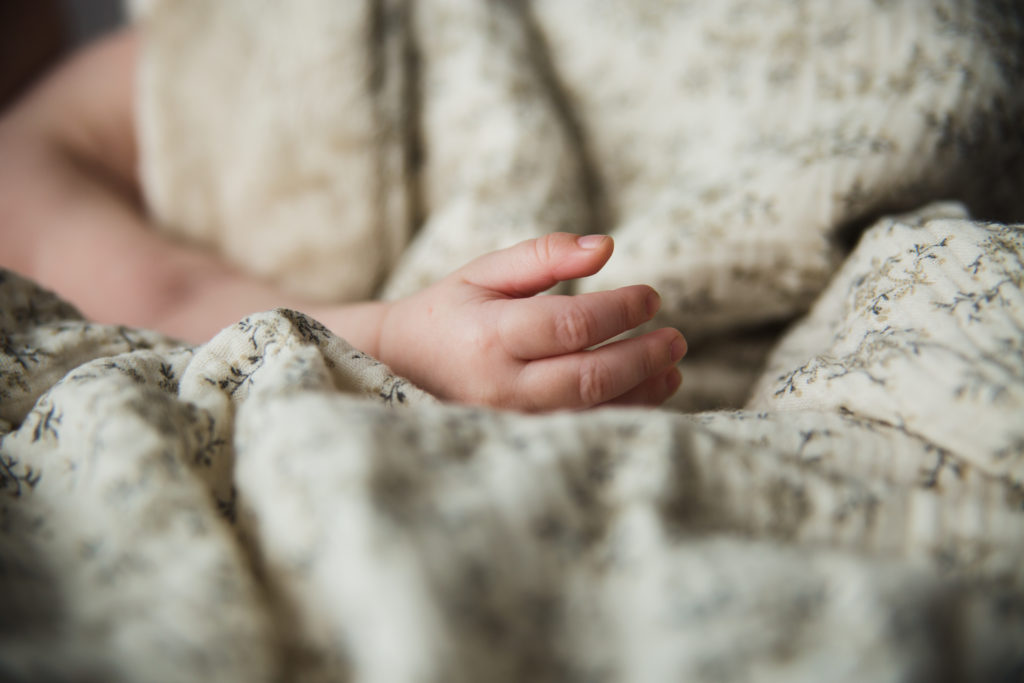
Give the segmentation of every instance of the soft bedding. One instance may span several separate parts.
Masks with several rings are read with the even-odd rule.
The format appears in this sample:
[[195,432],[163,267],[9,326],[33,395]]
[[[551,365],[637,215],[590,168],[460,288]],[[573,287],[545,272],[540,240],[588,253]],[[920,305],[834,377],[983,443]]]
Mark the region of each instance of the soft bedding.
[[0,673],[15,680],[651,680],[1016,680],[1024,671],[1024,237],[1022,225],[1024,76],[1020,9],[1010,2],[605,2],[461,3],[453,0],[277,3],[158,1],[137,3],[147,38],[140,77],[141,161],[148,205],[167,230],[305,294],[334,300],[406,293],[487,249],[555,229],[612,232],[619,247],[608,269],[576,291],[647,281],[666,301],[659,324],[677,324],[693,343],[683,388],[672,409],[524,415],[441,404],[298,311],[255,313],[196,348],[148,331],[90,324],[68,305],[12,272],[0,277]]

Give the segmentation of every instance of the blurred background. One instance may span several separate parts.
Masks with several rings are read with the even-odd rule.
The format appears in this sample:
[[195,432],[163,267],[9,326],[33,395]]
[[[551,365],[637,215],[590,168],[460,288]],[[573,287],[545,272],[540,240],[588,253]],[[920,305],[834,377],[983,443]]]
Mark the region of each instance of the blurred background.
[[124,19],[123,0],[0,0],[0,109],[4,108],[37,78],[68,52],[122,23]]

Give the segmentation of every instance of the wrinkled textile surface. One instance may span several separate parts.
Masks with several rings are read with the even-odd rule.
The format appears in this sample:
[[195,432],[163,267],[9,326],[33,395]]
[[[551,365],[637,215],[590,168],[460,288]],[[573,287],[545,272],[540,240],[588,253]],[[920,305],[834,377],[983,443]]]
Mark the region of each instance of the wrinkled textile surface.
[[690,341],[687,386],[676,406],[688,410],[742,406],[781,325],[807,310],[862,229],[884,213],[912,210],[934,200],[959,199],[981,218],[1022,221],[1024,164],[1024,7],[1015,0],[909,0],[818,2],[778,0],[482,0],[304,0],[301,7],[245,0],[148,0],[140,87],[141,167],[148,203],[169,232],[216,248],[229,260],[303,294],[329,300],[358,299],[377,292],[390,298],[415,291],[487,251],[553,230],[614,234],[617,252],[601,273],[574,286],[580,292],[647,281],[664,297],[656,325],[677,325]]
[[13,272],[0,276],[0,679],[82,681],[933,681],[1013,681],[1024,672],[1024,227],[1015,224],[1024,162],[1019,8],[1012,2],[581,2],[267,2],[138,1],[147,37],[140,76],[141,160],[148,203],[169,232],[207,244],[241,266],[309,295],[338,299],[409,292],[485,250],[553,229],[612,232],[619,247],[607,270],[577,290],[651,281],[665,296],[661,323],[677,324],[695,343],[676,408],[732,406],[732,411],[615,410],[530,416],[441,404],[297,311],[252,314],[197,348],[146,331],[98,325]]
[[663,411],[623,410],[533,417],[441,405],[299,313],[283,310],[248,317],[200,348],[184,348],[151,333],[89,324],[51,296],[10,273],[0,283],[0,571],[5,598],[0,625],[0,672],[17,680],[739,680],[963,680],[1013,680],[1024,661],[1024,433],[1024,291],[1024,229],[940,216],[957,210],[947,206],[872,227],[812,312],[779,346],[748,410],[684,415]]

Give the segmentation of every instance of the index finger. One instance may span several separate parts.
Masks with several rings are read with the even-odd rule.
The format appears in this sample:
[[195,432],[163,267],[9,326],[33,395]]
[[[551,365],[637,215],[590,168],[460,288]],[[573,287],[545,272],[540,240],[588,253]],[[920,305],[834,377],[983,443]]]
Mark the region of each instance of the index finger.
[[551,233],[538,238],[527,240],[507,248],[485,254],[459,269],[455,274],[468,283],[513,297],[526,297],[542,292],[563,281],[593,275],[609,260],[613,249],[613,239],[605,235],[590,235],[580,236],[569,233]]

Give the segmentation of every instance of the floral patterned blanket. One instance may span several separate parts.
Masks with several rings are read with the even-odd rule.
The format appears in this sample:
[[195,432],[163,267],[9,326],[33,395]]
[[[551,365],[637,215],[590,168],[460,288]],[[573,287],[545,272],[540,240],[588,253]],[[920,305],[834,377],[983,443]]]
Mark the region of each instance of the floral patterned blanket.
[[146,35],[139,104],[146,199],[167,230],[208,244],[239,264],[300,291],[328,298],[401,295],[487,249],[555,228],[615,233],[619,251],[607,271],[577,290],[647,280],[664,294],[663,323],[678,325],[693,342],[683,390],[672,408],[528,416],[441,404],[297,311],[255,313],[196,348],[148,331],[97,325],[22,277],[0,272],[0,677],[5,680],[218,681],[608,680],[777,681],[1015,680],[1024,670],[1024,231],[1019,191],[1024,173],[1022,22],[1016,3],[987,1],[789,3],[768,1],[463,3],[456,0],[268,3],[255,13],[248,0],[137,2]]

